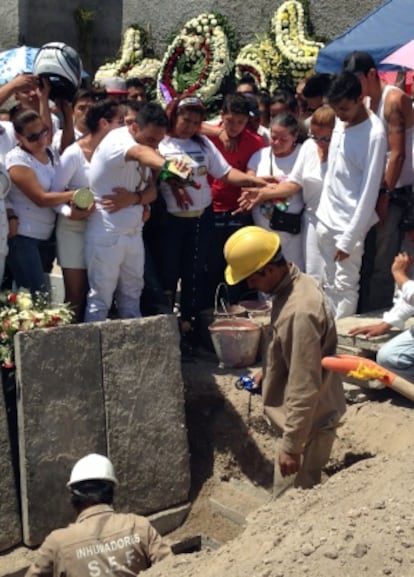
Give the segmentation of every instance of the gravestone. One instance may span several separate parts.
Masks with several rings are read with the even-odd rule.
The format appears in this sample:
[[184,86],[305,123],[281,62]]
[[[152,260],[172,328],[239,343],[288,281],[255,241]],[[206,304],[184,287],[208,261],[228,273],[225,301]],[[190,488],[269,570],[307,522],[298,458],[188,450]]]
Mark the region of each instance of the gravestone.
[[102,391],[102,370],[100,352],[100,334],[98,325],[74,325],[47,330],[41,329],[17,334],[15,338],[18,398],[17,402],[18,412],[23,539],[26,546],[38,545],[51,530],[64,526],[73,519],[74,515],[69,503],[69,495],[65,487],[71,467],[81,457],[90,452],[106,453],[104,401]]
[[[6,375],[1,378],[2,386],[0,396],[0,493],[0,551],[6,550],[20,543],[21,539],[21,529],[20,516],[17,491],[13,466],[10,439],[17,440],[15,431],[9,435],[9,428],[7,412],[13,412],[13,407],[8,407],[9,402],[15,402],[14,387],[11,388]],[[14,420],[12,415],[11,420]]]
[[166,509],[187,501],[190,485],[189,457],[184,407],[184,396],[180,360],[179,337],[176,317],[171,314],[127,321],[114,321],[100,324],[101,332],[103,380],[107,417],[107,433],[108,453],[113,462],[119,482],[116,499],[117,509],[143,514],[147,514]]

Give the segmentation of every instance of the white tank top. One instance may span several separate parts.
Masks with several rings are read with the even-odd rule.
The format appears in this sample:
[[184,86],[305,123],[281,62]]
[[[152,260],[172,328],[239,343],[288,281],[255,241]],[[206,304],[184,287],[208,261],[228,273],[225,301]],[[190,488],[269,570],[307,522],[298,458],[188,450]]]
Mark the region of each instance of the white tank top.
[[[413,159],[413,140],[414,134],[413,127],[405,129],[405,160],[398,180],[395,187],[397,188],[412,184],[414,182]],[[395,90],[401,91],[398,87],[391,85],[386,85],[383,90],[378,106],[377,115],[383,123],[386,130],[387,130],[387,124],[384,117],[384,109],[386,98],[390,91]]]

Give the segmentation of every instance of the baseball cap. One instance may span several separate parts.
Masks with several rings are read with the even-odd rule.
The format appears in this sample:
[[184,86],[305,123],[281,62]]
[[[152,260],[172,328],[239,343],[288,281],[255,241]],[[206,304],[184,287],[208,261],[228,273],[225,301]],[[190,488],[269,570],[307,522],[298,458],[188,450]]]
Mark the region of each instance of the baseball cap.
[[374,59],[369,53],[361,51],[354,51],[346,56],[343,63],[343,67],[344,71],[350,72],[354,74],[362,74],[366,75],[372,68],[376,69],[376,65]]
[[119,77],[112,77],[106,78],[101,80],[101,84],[106,90],[107,94],[127,94],[127,90],[126,81]]

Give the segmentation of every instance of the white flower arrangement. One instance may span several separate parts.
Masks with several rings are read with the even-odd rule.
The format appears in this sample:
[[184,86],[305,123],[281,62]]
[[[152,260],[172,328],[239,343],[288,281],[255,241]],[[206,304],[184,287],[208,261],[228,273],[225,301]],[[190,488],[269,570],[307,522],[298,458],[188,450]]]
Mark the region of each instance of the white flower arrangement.
[[199,16],[187,22],[181,31],[170,45],[165,53],[158,76],[157,85],[157,98],[160,102],[165,104],[171,99],[182,94],[194,94],[206,102],[217,93],[224,78],[230,71],[232,66],[227,36],[214,13],[204,13]]
[[281,54],[289,63],[291,69],[292,75],[301,78],[309,71],[313,69],[320,49],[324,46],[322,43],[309,40],[305,38],[304,15],[304,10],[302,4],[296,0],[289,0],[281,5],[276,11],[272,20],[272,27],[275,37],[276,45]]
[[144,30],[138,26],[130,26],[125,31],[120,51],[121,55],[119,59],[105,64],[100,67],[95,74],[94,80],[97,84],[109,77],[126,77],[131,69],[142,61],[145,53],[146,43],[146,35]]
[[265,35],[255,43],[248,44],[241,49],[235,61],[235,75],[237,80],[240,80],[244,75],[249,74],[255,78],[258,86],[264,89],[274,90],[277,84],[276,79],[279,73],[280,60],[280,55],[276,47],[269,36]]
[[126,78],[130,78],[135,77],[142,79],[152,79],[156,81],[161,65],[161,61],[155,58],[144,58],[142,61],[130,68],[126,74]]

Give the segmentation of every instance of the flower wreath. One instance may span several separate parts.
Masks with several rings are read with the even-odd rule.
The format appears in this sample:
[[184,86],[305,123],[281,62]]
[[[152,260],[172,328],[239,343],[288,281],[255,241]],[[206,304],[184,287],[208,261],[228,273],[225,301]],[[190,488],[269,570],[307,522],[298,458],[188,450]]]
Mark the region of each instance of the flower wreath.
[[117,76],[121,77],[125,77],[133,67],[142,61],[145,53],[147,42],[147,36],[145,30],[138,26],[129,26],[125,32],[120,52],[121,52],[120,58],[112,62],[108,62],[100,67],[95,74],[94,81],[98,83],[105,78]]
[[303,77],[306,72],[313,69],[320,49],[324,46],[322,43],[316,42],[305,38],[304,16],[304,10],[302,4],[296,0],[289,0],[281,5],[276,11],[272,20],[272,27],[275,37],[276,45],[282,55],[290,64],[292,75]]
[[276,86],[275,80],[279,72],[280,56],[270,37],[266,35],[262,38],[258,38],[258,42],[245,45],[240,51],[235,62],[235,76],[238,81],[245,75],[250,75],[254,77],[259,87],[263,89],[275,90]]
[[211,13],[205,13],[187,22],[181,31],[175,38],[168,48],[162,62],[157,81],[157,97],[160,102],[166,104],[169,100],[182,94],[195,94],[205,102],[212,98],[218,91],[225,76],[230,72],[232,64],[227,36],[219,15]]

